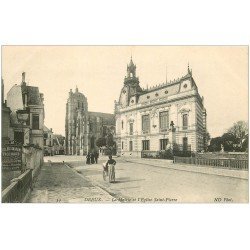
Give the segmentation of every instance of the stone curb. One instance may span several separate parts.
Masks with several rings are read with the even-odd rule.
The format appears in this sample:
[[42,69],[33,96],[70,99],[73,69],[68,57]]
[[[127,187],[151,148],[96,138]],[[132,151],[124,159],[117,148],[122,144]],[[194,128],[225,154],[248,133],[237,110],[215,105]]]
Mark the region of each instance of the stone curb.
[[[214,169],[219,170],[223,170],[225,169],[206,167],[208,166],[197,166],[200,168],[204,168],[208,170],[208,171],[202,171],[202,169],[194,169],[194,166],[190,165],[181,164],[177,163],[182,167],[181,169],[176,167],[173,166],[175,165],[170,166],[166,166],[154,165],[153,163],[149,162],[143,162],[137,161],[133,159],[123,159],[128,162],[144,165],[143,164],[155,167],[162,168],[171,169],[179,171],[183,171],[197,173],[212,175],[221,176],[232,178],[234,178],[248,180],[248,175],[247,177],[243,176],[237,176],[229,175],[225,173],[211,172],[207,172],[210,170]],[[229,170],[227,169],[225,170],[232,171],[230,170],[234,171],[233,169]],[[236,170],[238,171],[242,171],[244,170]],[[185,167],[187,169],[182,169]],[[244,171],[246,172],[248,172],[249,171]]]

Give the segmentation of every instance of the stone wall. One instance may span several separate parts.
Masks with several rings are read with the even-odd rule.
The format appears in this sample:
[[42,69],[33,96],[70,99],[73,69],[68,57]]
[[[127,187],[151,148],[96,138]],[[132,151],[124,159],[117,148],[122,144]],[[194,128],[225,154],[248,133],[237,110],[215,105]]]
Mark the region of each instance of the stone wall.
[[31,169],[33,170],[32,174],[33,178],[37,176],[43,163],[43,151],[41,148],[30,146],[25,146],[23,152],[23,161],[26,169]]
[[[27,170],[28,169],[32,169],[32,177],[33,179],[37,177],[39,173],[41,167],[43,163],[43,150],[39,148],[31,146],[24,146],[23,149],[22,159],[23,171]],[[21,175],[21,171],[19,170],[2,170],[2,190],[3,190],[8,186],[11,184],[11,180],[15,178],[17,178]]]

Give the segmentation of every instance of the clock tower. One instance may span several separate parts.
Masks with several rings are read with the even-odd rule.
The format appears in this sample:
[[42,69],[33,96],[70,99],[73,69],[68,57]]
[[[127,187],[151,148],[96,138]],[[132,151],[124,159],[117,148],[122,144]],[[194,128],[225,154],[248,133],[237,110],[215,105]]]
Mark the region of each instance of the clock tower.
[[121,91],[120,98],[120,103],[122,107],[125,107],[129,105],[130,98],[133,96],[137,97],[135,99],[137,103],[139,95],[143,93],[143,91],[140,86],[139,83],[139,79],[136,75],[136,66],[133,62],[132,57],[131,56],[130,62],[127,66],[127,74],[124,79],[124,85]]

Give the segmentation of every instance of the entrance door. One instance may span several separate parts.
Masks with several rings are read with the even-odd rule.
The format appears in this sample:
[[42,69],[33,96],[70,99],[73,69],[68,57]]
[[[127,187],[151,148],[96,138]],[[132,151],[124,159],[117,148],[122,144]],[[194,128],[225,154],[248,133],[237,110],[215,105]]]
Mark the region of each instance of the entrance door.
[[131,141],[129,141],[129,151],[133,151],[133,142]]
[[14,134],[14,140],[15,142],[20,144],[24,144],[24,132],[15,131]]
[[187,151],[188,149],[188,139],[189,138],[185,137],[183,139],[183,151]]

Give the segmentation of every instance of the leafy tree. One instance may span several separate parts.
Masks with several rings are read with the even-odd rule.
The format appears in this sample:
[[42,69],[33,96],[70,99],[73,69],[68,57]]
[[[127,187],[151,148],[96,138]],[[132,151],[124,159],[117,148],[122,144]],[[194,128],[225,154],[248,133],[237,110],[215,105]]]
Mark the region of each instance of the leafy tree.
[[106,145],[108,148],[112,148],[113,147],[115,142],[114,141],[112,133],[108,133],[106,137]]
[[106,146],[106,138],[102,137],[100,139],[99,137],[96,141],[96,145],[97,147],[101,147]]
[[214,137],[216,138],[212,138],[210,142],[210,146],[209,144],[208,149],[210,152],[217,152],[221,150],[222,138],[220,137]]
[[229,133],[224,133],[221,138],[221,143],[223,144],[225,152],[226,151],[232,151],[236,150],[235,145],[237,141],[235,136],[233,134]]
[[244,121],[239,121],[235,123],[234,124],[229,130],[228,128],[228,133],[229,133],[235,136],[236,139],[238,144],[241,150],[243,145],[244,140],[248,137],[248,123]]
[[242,151],[246,152],[247,150],[248,152],[248,137],[243,141],[242,146]]
[[207,132],[206,133],[204,137],[204,144],[206,145],[205,150],[206,151],[208,151],[208,146],[210,142],[211,138],[210,134]]

